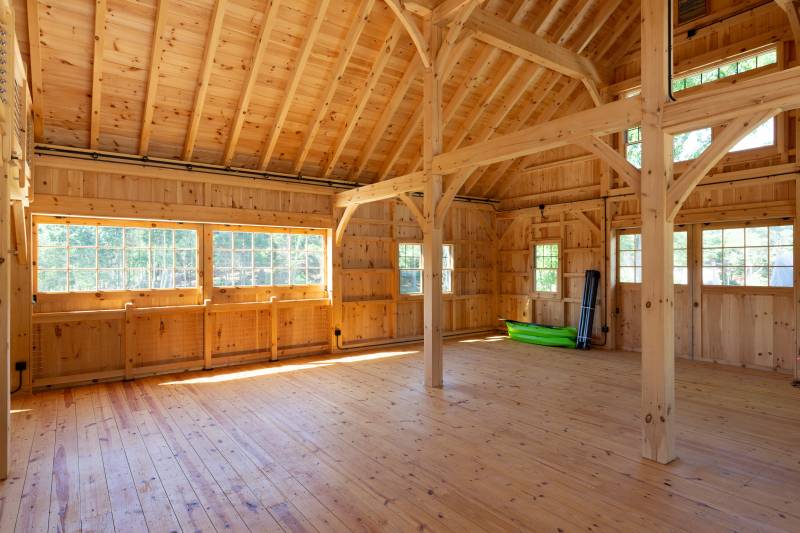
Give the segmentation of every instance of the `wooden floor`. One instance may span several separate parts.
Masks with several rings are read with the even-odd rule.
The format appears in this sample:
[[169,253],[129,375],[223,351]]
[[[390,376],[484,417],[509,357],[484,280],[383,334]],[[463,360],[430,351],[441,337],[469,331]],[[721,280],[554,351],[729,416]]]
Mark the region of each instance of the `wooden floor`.
[[666,467],[639,459],[639,363],[636,354],[566,351],[521,345],[499,337],[446,342],[446,388],[427,392],[424,387],[419,345],[329,359],[318,358],[53,391],[14,399],[11,478],[0,486],[0,531],[280,531],[513,531],[800,531],[800,389],[790,388],[788,376],[681,361],[677,362],[679,460]]

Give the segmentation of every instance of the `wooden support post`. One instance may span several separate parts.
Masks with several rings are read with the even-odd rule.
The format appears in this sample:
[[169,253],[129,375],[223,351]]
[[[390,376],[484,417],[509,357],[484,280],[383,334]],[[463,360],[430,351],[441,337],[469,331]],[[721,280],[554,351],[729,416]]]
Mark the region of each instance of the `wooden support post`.
[[612,227],[612,223],[616,209],[616,204],[606,199],[607,209],[604,226],[607,237],[605,250],[606,278],[605,302],[606,324],[608,328],[606,347],[610,350],[616,349],[616,331],[617,317],[616,306],[618,285],[617,282],[617,231]]
[[[204,357],[204,369],[208,370],[212,367],[213,341],[213,326],[210,308],[212,300],[207,297],[204,301],[205,310],[204,311],[204,320],[203,324],[204,328],[204,339],[203,343]],[[258,313],[261,311],[255,311]]]
[[691,294],[692,316],[691,327],[692,341],[690,350],[692,359],[702,359],[702,284],[702,226],[698,224],[690,225],[688,233],[690,254],[688,264],[690,265],[689,274],[689,281],[691,284]]
[[132,308],[134,303],[128,302],[124,306],[125,315],[123,320],[122,343],[122,353],[124,360],[124,377],[125,381],[133,379],[133,346],[134,330],[132,322],[133,318]]
[[[793,249],[794,267],[793,271],[794,275],[793,283],[794,309],[795,326],[794,351],[793,365],[794,371],[794,384],[800,387],[800,284],[800,246],[798,243],[798,235],[800,235],[800,178],[795,180],[795,215],[793,224],[794,226],[794,245]],[[800,126],[800,120],[797,125]],[[800,132],[797,137],[800,138]]]
[[662,125],[662,111],[668,97],[668,77],[670,56],[667,35],[670,28],[667,4],[659,0],[643,0],[641,9],[643,137],[643,155],[641,197],[642,241],[642,397],[641,417],[643,434],[642,453],[645,458],[665,464],[675,459],[674,347],[673,232],[673,223],[667,217],[667,184],[672,178],[672,137],[664,132]]
[[424,138],[423,142],[424,172],[427,178],[424,191],[423,214],[426,220],[423,239],[424,274],[423,279],[424,301],[424,338],[425,384],[429,387],[443,387],[442,315],[442,289],[441,285],[443,232],[441,219],[436,220],[436,210],[442,198],[443,178],[441,174],[432,174],[433,158],[442,151],[442,83],[436,68],[436,55],[441,42],[442,30],[427,18],[424,25],[429,52],[433,58],[426,68],[424,76]]
[[[10,274],[11,266],[9,251],[11,238],[11,213],[9,197],[9,189],[11,177],[10,173],[4,170],[0,180],[0,416],[2,420],[0,424],[0,480],[5,480],[8,476],[8,458],[10,438],[10,322],[11,310],[10,306],[11,296],[10,292],[11,282]],[[2,143],[7,143],[10,137],[6,136]]]
[[270,313],[271,325],[270,329],[271,341],[270,343],[271,353],[270,361],[277,361],[278,357],[278,342],[279,338],[278,331],[278,300],[273,296],[271,300]]
[[338,351],[337,340],[335,333],[336,328],[342,328],[343,318],[343,307],[342,290],[343,284],[341,267],[343,250],[341,241],[335,238],[334,230],[329,228],[326,232],[327,245],[326,249],[330,251],[327,258],[327,293],[331,306],[330,352],[334,353]]

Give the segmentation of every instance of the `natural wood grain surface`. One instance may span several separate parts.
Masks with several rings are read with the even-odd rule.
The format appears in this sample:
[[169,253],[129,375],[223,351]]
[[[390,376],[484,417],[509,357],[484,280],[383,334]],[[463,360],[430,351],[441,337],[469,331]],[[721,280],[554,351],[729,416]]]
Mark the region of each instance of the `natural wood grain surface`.
[[796,531],[800,518],[800,394],[784,375],[677,360],[678,460],[666,467],[639,458],[639,357],[629,353],[548,349],[519,344],[499,336],[447,341],[444,390],[426,390],[422,385],[423,361],[419,344],[368,352],[60,390],[15,398],[9,480],[0,485],[0,531],[76,530],[127,531],[247,531],[405,531],[426,529],[442,531]]

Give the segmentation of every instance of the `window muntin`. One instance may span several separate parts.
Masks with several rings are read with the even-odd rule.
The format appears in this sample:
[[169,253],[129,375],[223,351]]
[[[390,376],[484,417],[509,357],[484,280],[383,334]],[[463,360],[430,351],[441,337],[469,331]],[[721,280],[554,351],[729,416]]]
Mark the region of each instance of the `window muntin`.
[[[423,293],[423,276],[424,266],[422,244],[416,243],[400,243],[398,250],[399,276],[400,276],[399,291],[401,295],[419,295]],[[442,293],[452,293],[452,283],[454,267],[453,244],[443,244],[442,249]]]
[[[642,249],[641,234],[637,233],[619,234],[619,281],[625,283],[642,283]],[[683,285],[688,283],[688,231],[674,231],[673,236],[673,284]]]
[[325,248],[323,235],[317,234],[276,233],[261,231],[214,230],[212,235],[213,249],[213,287],[245,287],[322,285],[324,281]]
[[559,243],[544,243],[534,245],[534,291],[541,293],[552,293],[554,294],[558,292],[559,270]]
[[793,227],[789,225],[741,228],[707,229],[703,231],[703,261],[702,265],[703,283],[707,285],[788,287],[793,286]]
[[130,226],[109,226],[93,224],[65,223],[37,223],[37,292],[54,293],[193,288],[197,287],[198,273],[197,230]]

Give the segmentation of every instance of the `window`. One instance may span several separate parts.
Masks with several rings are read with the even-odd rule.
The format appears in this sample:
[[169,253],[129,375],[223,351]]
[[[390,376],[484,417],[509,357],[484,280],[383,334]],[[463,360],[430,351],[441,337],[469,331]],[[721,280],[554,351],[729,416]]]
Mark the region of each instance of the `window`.
[[[423,293],[423,262],[422,245],[418,243],[400,243],[398,256],[400,281],[400,294],[407,295],[418,295]],[[442,293],[452,293],[452,276],[454,265],[453,245],[445,243],[442,247]]]
[[452,280],[454,260],[453,255],[453,246],[449,244],[445,244],[442,248],[442,292],[447,294],[452,293]]
[[400,243],[399,249],[400,294],[421,294],[423,285],[422,244]]
[[673,233],[673,284],[683,285],[688,284],[688,233],[685,231],[677,231]]
[[717,66],[702,72],[676,78],[673,79],[672,86],[673,93],[677,92],[728,77],[773,64],[777,63],[777,49],[771,49],[762,53]]
[[559,245],[556,243],[548,243],[534,245],[534,291],[544,293],[558,293],[559,269]]
[[793,283],[793,228],[790,224],[780,226],[715,229],[703,230],[703,283],[709,285],[790,287]]
[[323,274],[325,255],[324,240],[322,234],[303,234],[242,231],[213,231],[213,285],[217,287],[287,286],[294,285],[321,285],[324,279]]
[[45,293],[164,289],[197,287],[197,230],[187,229],[116,226],[73,223],[37,223],[37,291]]
[[[772,49],[764,52],[718,66],[705,71],[673,79],[672,87],[673,93],[715,81],[720,79],[777,63],[777,49]],[[705,128],[679,134],[673,136],[673,162],[681,162],[695,159],[710,146],[712,139],[712,128]],[[775,119],[771,118],[757,128],[730,150],[732,152],[742,151],[762,147],[775,145]],[[626,159],[637,168],[641,168],[642,160],[642,140],[641,129],[638,125],[625,131],[625,151]],[[631,97],[639,94],[640,90],[634,90],[627,93],[624,97]]]
[[641,265],[641,234],[621,234],[618,239],[619,245],[619,281],[626,283],[640,283],[642,270]]
[[767,120],[746,136],[729,151],[735,152],[758,148],[767,146],[771,146],[775,144],[775,120],[774,117]]
[[[637,233],[621,234],[618,239],[619,245],[619,281],[626,283],[642,283],[642,270],[641,261],[642,257],[641,234]],[[688,284],[688,235],[686,231],[675,231],[673,235],[673,284]]]

